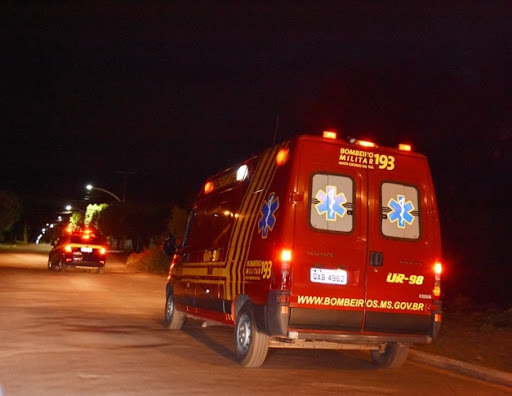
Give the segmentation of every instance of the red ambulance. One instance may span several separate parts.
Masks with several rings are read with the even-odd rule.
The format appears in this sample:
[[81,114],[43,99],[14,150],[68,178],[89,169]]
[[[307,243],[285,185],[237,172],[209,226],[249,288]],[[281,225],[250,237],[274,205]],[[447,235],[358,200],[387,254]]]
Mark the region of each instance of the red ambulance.
[[166,288],[165,324],[170,329],[180,329],[187,316],[234,325],[237,361],[244,367],[258,367],[264,362],[269,348],[316,348],[369,350],[373,362],[380,367],[399,367],[406,359],[409,345],[430,343],[438,336],[441,320],[440,282],[441,268],[440,226],[433,183],[426,157],[403,145],[396,149],[361,141],[348,142],[340,140],[331,132],[325,132],[323,137],[303,135],[278,145],[206,180],[190,215],[182,245],[175,249]]

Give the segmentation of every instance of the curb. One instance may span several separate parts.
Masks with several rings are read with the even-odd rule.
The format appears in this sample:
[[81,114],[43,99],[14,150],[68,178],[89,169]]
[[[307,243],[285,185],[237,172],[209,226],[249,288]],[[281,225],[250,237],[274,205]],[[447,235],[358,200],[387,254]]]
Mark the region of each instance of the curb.
[[424,363],[441,368],[450,370],[472,377],[512,388],[512,373],[502,371],[476,365],[437,355],[415,350],[409,350],[408,360],[420,363]]

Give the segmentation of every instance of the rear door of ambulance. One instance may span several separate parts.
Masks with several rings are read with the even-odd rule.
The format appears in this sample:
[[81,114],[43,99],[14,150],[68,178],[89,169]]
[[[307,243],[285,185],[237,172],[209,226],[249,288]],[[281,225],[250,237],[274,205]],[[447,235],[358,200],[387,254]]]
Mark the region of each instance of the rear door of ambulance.
[[391,149],[372,148],[374,165],[368,169],[368,209],[368,250],[364,331],[377,332],[426,335],[431,333],[431,321],[434,279],[434,264],[440,257],[440,243],[437,212],[433,186],[427,161],[423,155]]
[[312,137],[300,137],[295,147],[291,147],[291,155],[298,164],[295,192],[297,201],[295,205],[295,221],[290,302],[290,328],[300,330],[362,331],[364,316],[365,281],[367,249],[367,204],[367,182],[366,169],[357,167],[339,165],[341,141]]
[[364,148],[354,145],[346,145],[338,140],[329,140],[308,137],[299,139],[293,155],[299,158],[299,168],[295,191],[304,199],[295,203],[296,210],[292,268],[290,328],[340,331],[427,334],[430,321],[429,303],[432,297],[433,273],[430,269],[437,249],[423,217],[430,206],[430,177],[425,158],[411,154],[402,154],[396,150],[384,152],[378,148]]

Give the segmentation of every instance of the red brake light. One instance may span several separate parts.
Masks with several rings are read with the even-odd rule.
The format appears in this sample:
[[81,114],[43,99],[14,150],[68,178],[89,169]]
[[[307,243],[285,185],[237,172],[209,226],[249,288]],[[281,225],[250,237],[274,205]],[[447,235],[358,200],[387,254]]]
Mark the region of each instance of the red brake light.
[[101,247],[100,250],[100,255],[105,255],[107,251],[105,247]]
[[278,258],[274,264],[272,269],[272,273],[271,288],[279,290],[285,290],[289,289],[290,285],[291,266],[292,254],[292,249],[282,249],[278,254]]
[[440,297],[441,293],[441,283],[442,263],[440,262],[435,262],[434,267],[435,278],[434,279],[434,287],[432,292],[435,297]]
[[442,272],[442,264],[440,262],[436,262],[434,265],[434,270],[435,274],[440,275]]
[[292,257],[292,251],[289,249],[283,249],[281,252],[281,261],[286,262],[287,262],[291,261]]
[[72,252],[72,247],[70,245],[66,245],[64,249],[65,251],[69,253]]

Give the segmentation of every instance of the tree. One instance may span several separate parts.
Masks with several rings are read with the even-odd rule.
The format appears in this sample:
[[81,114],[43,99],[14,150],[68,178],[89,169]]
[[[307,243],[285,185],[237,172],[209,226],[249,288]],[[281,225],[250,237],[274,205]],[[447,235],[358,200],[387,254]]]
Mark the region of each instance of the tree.
[[170,205],[166,203],[128,201],[130,202],[121,202],[110,205],[99,213],[97,225],[103,234],[115,237],[119,241],[127,238],[132,240],[132,247],[135,252],[139,252],[145,247],[149,247],[150,240],[164,233],[170,216]]
[[69,225],[73,230],[81,228],[84,224],[84,214],[83,214],[79,212],[73,212],[69,219]]
[[91,204],[87,206],[85,215],[84,224],[87,227],[91,227],[99,229],[99,219],[101,216],[102,212],[106,210],[110,205],[103,203],[101,204]]
[[20,201],[17,196],[10,192],[6,191],[0,191],[0,240],[3,240],[5,232],[9,231],[16,221],[20,219],[23,211],[22,205]]

